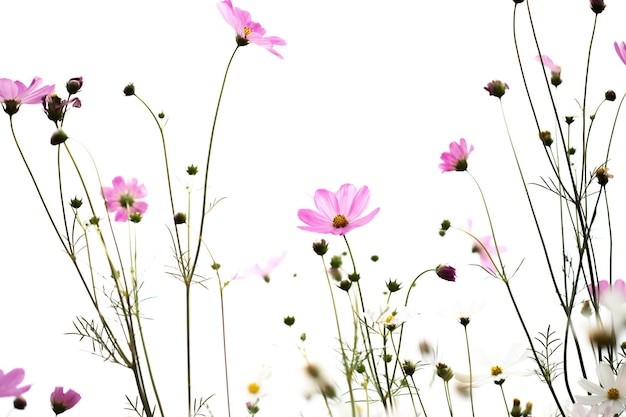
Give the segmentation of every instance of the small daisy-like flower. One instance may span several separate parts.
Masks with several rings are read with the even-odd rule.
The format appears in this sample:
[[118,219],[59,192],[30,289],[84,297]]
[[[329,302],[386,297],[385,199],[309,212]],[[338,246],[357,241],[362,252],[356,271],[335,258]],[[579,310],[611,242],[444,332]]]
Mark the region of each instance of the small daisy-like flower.
[[356,228],[364,225],[370,222],[381,209],[377,208],[365,216],[360,217],[364,212],[369,204],[370,194],[368,187],[364,186],[357,190],[355,186],[351,184],[345,184],[335,193],[325,189],[319,189],[315,192],[314,201],[317,211],[309,209],[299,209],[298,216],[300,220],[307,224],[306,226],[297,226],[301,229],[319,233],[330,233],[336,235],[343,235]]
[[257,264],[253,267],[243,271],[243,272],[235,277],[236,279],[252,277],[261,277],[265,282],[270,283],[270,275],[275,268],[283,261],[287,254],[285,251],[283,254],[278,257],[271,257],[264,268]]
[[71,389],[67,390],[67,392],[64,392],[63,387],[55,387],[55,388],[50,397],[51,406],[55,414],[58,415],[72,408],[80,401],[81,397],[78,393]]
[[144,185],[138,185],[137,179],[133,178],[127,182],[120,176],[113,178],[113,187],[102,187],[102,196],[104,197],[108,211],[116,213],[115,221],[120,222],[125,222],[129,220],[130,216],[134,214],[143,215],[146,211],[148,207],[148,203],[138,200],[146,197],[147,193],[146,189]]
[[413,314],[406,308],[393,308],[388,305],[382,305],[376,310],[368,310],[367,313],[372,321],[381,325],[390,331],[394,330],[411,318]]
[[17,368],[12,370],[5,374],[1,369],[0,372],[0,397],[15,397],[20,395],[26,392],[30,389],[31,385],[22,386],[21,388],[17,386],[22,383],[25,375],[25,372],[23,368]]
[[247,393],[251,400],[255,400],[267,394],[267,389],[268,381],[272,373],[271,368],[265,365],[262,365],[261,368],[257,374],[252,380],[247,383]]
[[250,13],[233,6],[230,0],[225,0],[217,4],[217,6],[226,22],[237,32],[236,41],[239,46],[244,46],[251,42],[260,46],[266,49],[273,54],[282,59],[283,58],[274,48],[275,45],[286,45],[286,42],[281,38],[274,36],[265,36],[266,30],[259,24],[252,21]]
[[[477,358],[479,363],[476,368],[485,370],[473,373],[472,378],[472,386],[477,387],[483,385],[489,382],[493,382],[496,384],[501,384],[509,377],[514,375],[523,376],[533,375],[533,372],[527,369],[521,369],[520,364],[527,359],[527,350],[521,345],[512,345],[509,349],[506,355],[502,358],[498,358],[491,354],[488,358],[479,356]],[[456,373],[456,379],[465,385],[469,385],[470,381],[470,374],[462,374]]]
[[43,80],[39,77],[35,77],[27,88],[21,81],[15,81],[4,78],[0,78],[0,103],[3,103],[3,108],[6,113],[10,115],[17,113],[21,104],[41,104],[43,97],[54,93],[55,85],[41,86]]
[[601,362],[596,366],[596,371],[599,381],[599,385],[586,379],[581,379],[578,381],[580,386],[591,395],[575,395],[576,403],[584,405],[598,405],[601,411],[610,406],[610,415],[619,414],[626,409],[626,373],[624,365],[620,365],[616,376],[613,372],[609,364],[605,362]]
[[450,152],[443,152],[440,157],[443,162],[439,166],[442,170],[442,172],[459,171],[465,171],[468,165],[467,162],[469,155],[474,149],[472,144],[468,150],[467,144],[465,139],[461,138],[459,142],[452,142],[449,146]]

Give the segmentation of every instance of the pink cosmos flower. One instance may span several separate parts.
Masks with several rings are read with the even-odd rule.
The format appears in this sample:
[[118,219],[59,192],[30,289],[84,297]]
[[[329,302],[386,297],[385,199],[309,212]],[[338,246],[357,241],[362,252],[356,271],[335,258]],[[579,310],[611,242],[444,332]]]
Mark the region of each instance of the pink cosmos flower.
[[41,104],[44,96],[54,93],[55,85],[40,87],[42,79],[36,76],[27,88],[22,82],[4,78],[0,78],[0,101],[3,105],[4,111],[10,115],[17,113],[21,104]]
[[239,46],[244,46],[251,42],[265,48],[270,52],[280,58],[284,58],[274,49],[274,45],[286,45],[286,42],[281,38],[273,36],[264,37],[266,30],[259,24],[251,20],[250,13],[233,6],[230,0],[224,0],[216,5],[226,21],[237,33],[236,39]]
[[614,46],[617,53],[619,57],[626,66],[626,43],[622,41],[620,45],[616,42],[614,42]]
[[271,257],[264,268],[257,264],[253,267],[243,271],[243,272],[235,277],[237,279],[253,277],[261,277],[265,282],[270,283],[270,275],[275,268],[283,261],[287,254],[286,251],[278,257]]
[[547,55],[543,55],[539,56],[536,56],[536,61],[541,63],[548,69],[553,73],[560,74],[561,72],[561,67],[555,64],[554,63]]
[[330,233],[336,235],[344,235],[353,229],[369,223],[381,209],[377,208],[364,217],[360,217],[366,209],[369,203],[370,195],[368,187],[364,186],[357,190],[355,186],[351,184],[345,184],[335,193],[325,189],[319,189],[315,192],[314,201],[317,211],[309,209],[299,209],[298,216],[300,220],[307,224],[307,226],[297,226],[304,230],[320,233]]
[[18,396],[26,392],[30,389],[31,385],[22,386],[21,388],[17,386],[22,383],[25,375],[25,372],[23,368],[16,368],[5,374],[1,369],[0,372],[0,397],[13,397]]
[[[472,250],[473,253],[477,253],[479,256],[481,266],[492,273],[496,273],[497,269],[492,261],[498,260],[497,253],[506,251],[506,247],[500,246],[496,247],[493,243],[491,234],[486,236],[478,237],[477,238],[479,242],[473,241]],[[472,224],[469,220],[468,229],[471,233]]]
[[55,388],[50,397],[51,406],[56,415],[58,415],[72,408],[80,401],[81,397],[78,393],[71,389],[67,390],[67,392],[63,392],[63,387],[55,387]]
[[147,193],[146,189],[144,185],[138,185],[138,181],[134,178],[127,182],[120,176],[113,178],[113,187],[102,187],[102,196],[105,198],[106,206],[109,212],[116,212],[115,221],[120,222],[126,222],[132,214],[137,213],[142,215],[147,211],[148,203],[136,200],[146,197]]
[[443,161],[439,166],[442,170],[442,172],[459,171],[464,171],[468,168],[467,159],[474,148],[472,144],[468,150],[466,141],[462,137],[459,142],[460,143],[452,142],[449,146],[450,152],[445,152],[441,154],[441,160]]

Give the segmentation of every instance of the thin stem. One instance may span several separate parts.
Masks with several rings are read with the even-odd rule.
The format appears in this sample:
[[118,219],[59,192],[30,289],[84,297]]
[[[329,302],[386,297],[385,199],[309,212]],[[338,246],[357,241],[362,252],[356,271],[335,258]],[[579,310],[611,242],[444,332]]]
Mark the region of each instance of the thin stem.
[[473,377],[471,357],[467,327],[467,323],[463,324],[465,337],[467,356],[469,372],[469,393],[472,416],[475,416],[474,406],[473,389]]

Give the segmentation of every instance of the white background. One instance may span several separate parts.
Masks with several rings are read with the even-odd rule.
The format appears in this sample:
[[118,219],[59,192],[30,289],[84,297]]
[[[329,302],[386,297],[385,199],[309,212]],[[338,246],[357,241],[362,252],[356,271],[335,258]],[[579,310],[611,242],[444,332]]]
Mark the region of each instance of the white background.
[[[466,298],[487,298],[487,307],[475,321],[476,343],[486,352],[524,338],[501,283],[484,278],[466,236],[454,232],[442,240],[436,233],[443,217],[464,228],[470,217],[477,235],[488,234],[486,218],[475,187],[468,176],[457,173],[441,174],[438,156],[462,136],[477,148],[469,159],[470,169],[485,189],[509,271],[525,260],[512,286],[521,295],[533,332],[544,331],[551,311],[561,329],[538,244],[516,172],[497,101],[482,89],[492,79],[503,79],[511,87],[504,98],[507,117],[530,182],[549,174],[524,92],[512,40],[512,2],[502,0],[427,2],[241,0],[234,5],[251,12],[269,33],[286,39],[282,61],[253,44],[238,51],[230,72],[216,132],[210,189],[212,197],[228,197],[210,214],[206,237],[226,277],[287,250],[288,256],[272,276],[270,286],[259,280],[237,281],[226,289],[227,333],[233,397],[233,415],[244,415],[245,387],[264,361],[273,367],[272,398],[260,415],[298,415],[302,360],[297,348],[300,332],[309,334],[311,358],[336,368],[328,348],[335,331],[321,265],[309,246],[318,236],[298,229],[297,209],[313,206],[311,197],[318,187],[335,191],[344,182],[370,186],[373,207],[382,207],[374,222],[348,235],[374,306],[383,300],[384,281],[392,278],[407,284],[421,271],[446,262],[459,268],[455,285],[425,275],[414,294],[417,317],[405,346],[407,357],[418,359],[417,339],[451,339],[445,361],[464,369],[461,326],[440,314],[441,306],[458,292]],[[135,99],[122,96],[124,84],[135,82],[137,94],[168,117],[167,136],[178,201],[184,209],[185,167],[192,163],[202,167],[218,90],[226,63],[235,45],[234,34],[211,1],[111,1],[91,7],[79,0],[13,2],[3,7],[3,55],[0,76],[29,82],[35,75],[62,91],[67,78],[83,75],[82,108],[71,110],[65,125],[72,149],[94,181],[83,146],[93,154],[105,184],[117,175],[137,178],[148,187],[150,209],[139,228],[140,272],[144,282],[146,326],[168,415],[186,413],[183,344],[183,285],[162,272],[172,264],[167,228],[169,217],[160,140],[152,119]],[[25,415],[42,415],[55,384],[73,388],[84,396],[73,415],[126,416],[124,394],[134,395],[131,373],[88,354],[90,346],[69,335],[75,315],[93,316],[83,290],[49,225],[13,143],[6,117],[0,119],[0,153],[4,195],[1,216],[5,220],[0,299],[0,369],[26,368],[26,383],[33,383]],[[564,84],[558,90],[564,114],[579,113],[575,99],[582,103],[582,79],[594,16],[585,0],[538,0],[531,3],[543,52],[563,67]],[[225,415],[216,281],[210,280],[206,289],[194,287],[194,394],[216,395],[210,403],[215,415]],[[626,5],[614,0],[600,17],[592,60],[588,107],[594,109],[608,87],[621,96],[626,86],[626,68],[613,51],[613,42],[626,39],[623,23]],[[53,127],[37,106],[24,106],[14,119],[17,135],[48,199],[57,198],[55,179],[56,149],[48,144]],[[552,129],[554,121],[546,106],[541,67],[536,62],[524,3],[519,7],[521,56],[541,111],[542,129]],[[619,123],[613,146],[611,193],[622,193],[623,131]],[[601,153],[618,102],[605,104],[596,135]],[[485,409],[502,406],[498,391],[489,386],[479,393]],[[509,395],[535,401],[540,413],[551,409],[538,393],[535,398],[511,385]],[[344,250],[342,239],[327,235],[333,254]],[[296,315],[296,325],[290,332],[281,322],[285,315]],[[617,200],[612,219],[617,230],[623,229]],[[440,404],[444,396],[437,380],[431,402]],[[551,196],[534,188],[534,196],[555,206]],[[125,225],[115,224],[115,232],[125,237]],[[374,266],[368,260],[373,253],[382,259]],[[546,214],[545,228],[557,221]],[[459,401],[458,416],[469,409]],[[212,278],[205,262],[202,273]]]

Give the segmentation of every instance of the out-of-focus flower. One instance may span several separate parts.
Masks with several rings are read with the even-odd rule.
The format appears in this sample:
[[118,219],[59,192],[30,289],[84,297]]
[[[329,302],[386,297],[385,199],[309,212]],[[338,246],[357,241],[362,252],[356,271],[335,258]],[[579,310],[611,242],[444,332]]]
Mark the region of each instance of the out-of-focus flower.
[[75,390],[69,389],[64,393],[63,387],[55,387],[55,388],[50,397],[51,406],[55,414],[58,415],[72,408],[80,401],[81,397]]
[[545,67],[551,71],[551,84],[556,87],[562,83],[561,74],[561,67],[557,65],[546,55],[538,56],[536,58],[537,62],[542,63],[544,67]]
[[597,405],[594,405],[588,408],[579,403],[574,404],[569,415],[571,417],[597,417],[600,415],[610,415],[610,407],[606,408],[604,413],[601,413]]
[[391,331],[393,331],[415,315],[410,310],[404,307],[394,308],[388,305],[381,305],[379,308],[374,310],[370,309],[367,310],[367,314],[372,321],[379,324]]
[[436,267],[435,271],[437,275],[438,276],[444,280],[453,282],[456,281],[456,270],[454,267],[447,265],[441,264]]
[[247,385],[247,393],[251,400],[257,399],[262,396],[266,395],[267,391],[268,382],[272,373],[271,368],[266,365],[262,365],[261,368],[255,377]]
[[450,152],[443,152],[440,157],[443,162],[439,166],[442,170],[442,172],[459,171],[464,171],[468,168],[467,160],[470,154],[474,149],[472,144],[468,150],[467,144],[464,138],[461,138],[458,143],[453,141],[449,146]]
[[626,65],[626,44],[623,40],[620,45],[618,42],[614,42],[614,45],[616,52],[623,63]]
[[[475,367],[478,371],[472,373],[472,386],[477,387],[485,384],[491,381],[497,384],[501,384],[510,376],[525,376],[532,375],[533,371],[524,368],[520,366],[528,357],[527,350],[521,345],[513,344],[509,349],[504,357],[497,357],[501,351],[495,351],[488,357],[481,355],[477,355],[477,366]],[[470,374],[456,373],[456,379],[464,385],[469,385],[470,381]]]
[[105,200],[107,208],[109,212],[116,212],[115,221],[120,222],[126,222],[129,218],[131,214],[137,213],[143,215],[146,211],[148,207],[148,203],[138,200],[146,197],[147,193],[146,189],[144,185],[138,185],[138,181],[134,178],[127,182],[120,176],[113,178],[113,187],[102,187],[102,195]]
[[[492,236],[488,235],[487,236],[477,237],[478,241],[473,240],[472,248],[472,252],[478,254],[480,259],[480,263],[483,268],[493,273],[498,272],[493,262],[498,260],[497,254],[506,251],[506,248],[502,246],[495,247],[492,241]],[[471,235],[472,224],[471,219],[468,223],[468,230]]]
[[302,209],[298,210],[298,216],[300,220],[307,224],[307,226],[297,226],[304,230],[320,233],[330,233],[336,235],[343,235],[356,228],[364,225],[370,222],[381,209],[377,208],[363,217],[360,217],[364,212],[369,204],[370,194],[368,187],[364,186],[357,190],[355,186],[351,184],[343,184],[337,192],[335,193],[325,189],[319,189],[315,192],[314,201],[317,211],[309,209]]
[[501,98],[509,87],[508,84],[505,83],[499,80],[494,80],[490,82],[484,88],[489,94],[490,96],[494,96],[498,98]]
[[275,268],[283,261],[287,254],[288,253],[284,252],[278,257],[271,257],[264,268],[255,263],[254,267],[253,267],[243,271],[242,273],[237,275],[234,279],[240,279],[252,277],[261,277],[265,282],[270,283],[270,275]]
[[4,78],[0,78],[0,102],[3,103],[3,108],[6,113],[10,115],[16,114],[22,104],[41,104],[43,97],[54,93],[55,85],[41,86],[43,80],[39,77],[35,77],[27,88],[22,82]]
[[590,0],[590,7],[595,14],[599,14],[600,13],[605,9],[606,5],[604,0]]
[[575,395],[576,403],[584,405],[598,405],[601,410],[605,410],[608,406],[610,408],[609,414],[605,413],[604,415],[620,415],[626,408],[626,373],[624,364],[620,365],[616,376],[613,372],[609,364],[605,362],[600,362],[596,367],[596,371],[600,385],[582,378],[578,382],[581,387],[591,395]]
[[610,179],[614,177],[611,173],[610,175],[608,168],[605,166],[601,166],[596,169],[595,174],[596,179],[597,177],[598,183],[602,186],[608,185],[607,184],[609,180]]
[[17,386],[22,383],[25,375],[25,372],[23,368],[17,368],[12,370],[5,374],[1,369],[0,372],[0,397],[13,397],[18,396],[26,392],[30,389],[31,385],[22,386],[21,388]]
[[260,46],[266,49],[273,54],[282,59],[283,57],[273,47],[277,45],[286,45],[286,43],[282,38],[274,36],[269,36],[265,37],[266,30],[259,24],[252,21],[250,13],[233,6],[230,0],[224,0],[216,4],[226,22],[237,32],[236,41],[239,46],[244,46],[251,42]]

